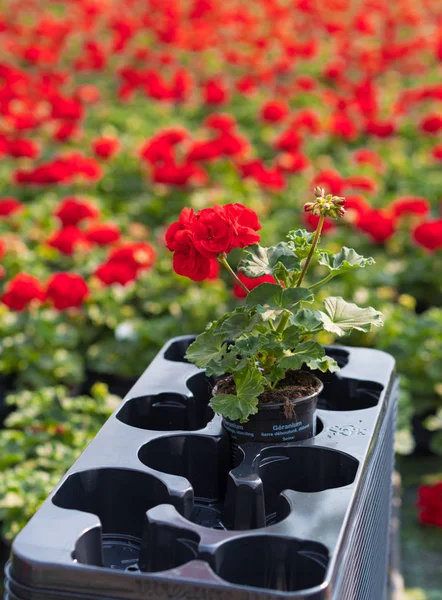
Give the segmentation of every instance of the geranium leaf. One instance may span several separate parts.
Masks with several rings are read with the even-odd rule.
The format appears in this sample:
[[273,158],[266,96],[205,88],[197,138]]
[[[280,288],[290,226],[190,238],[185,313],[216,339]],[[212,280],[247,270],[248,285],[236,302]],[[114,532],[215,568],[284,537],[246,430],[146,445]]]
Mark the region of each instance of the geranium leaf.
[[323,321],[321,317],[321,312],[317,310],[302,309],[295,314],[291,316],[290,322],[298,328],[300,328],[305,332],[312,332],[319,331],[323,329]]
[[316,359],[321,359],[325,353],[323,348],[318,342],[312,341],[308,341],[297,345],[293,350],[285,352],[285,356],[279,361],[279,366],[285,369],[291,369],[296,370],[301,368],[303,364],[305,364]]
[[342,297],[330,297],[325,299],[324,304],[326,312],[321,314],[325,330],[336,334],[342,336],[350,332],[354,329],[364,332],[370,331],[373,326],[381,326],[383,323],[382,313],[371,307],[361,308],[355,304],[346,302]]
[[360,255],[353,249],[348,248],[344,246],[338,254],[331,254],[327,252],[321,252],[319,256],[318,263],[326,267],[336,275],[342,273],[367,266],[375,263],[375,260],[371,257],[366,258]]
[[276,309],[281,308],[283,288],[279,285],[266,282],[261,284],[252,290],[251,290],[246,299],[246,304],[249,306],[261,305]]
[[283,290],[281,307],[286,309],[290,309],[297,304],[301,302],[313,302],[314,298],[313,293],[309,289],[300,287],[296,287],[294,288],[289,288]]
[[255,414],[258,410],[258,397],[264,390],[264,378],[256,367],[249,364],[248,366],[234,375],[236,387],[236,395],[230,394],[225,394],[215,395],[211,401],[211,405],[214,411],[232,420],[238,420],[245,422],[251,414]]
[[228,350],[224,335],[220,334],[216,334],[209,330],[199,335],[193,343],[188,348],[185,357],[198,367],[204,369],[204,368],[213,367],[217,363],[221,362]]
[[[292,230],[288,235],[287,238],[289,240],[288,244],[298,258],[302,259],[307,257],[310,251],[314,236],[314,233],[309,232],[304,229]],[[319,253],[316,248],[314,254]]]
[[255,325],[259,322],[260,318],[258,315],[253,315],[242,307],[237,309],[226,319],[222,322],[219,328],[216,328],[216,332],[222,334],[226,338],[235,338],[252,330]]
[[279,270],[283,269],[287,272],[296,271],[300,270],[300,261],[291,248],[290,249],[286,243],[282,242],[275,246],[266,248],[258,245],[251,246],[246,251],[247,258],[242,259],[239,265],[239,270],[249,277],[255,278],[267,275],[275,276]]
[[319,359],[313,359],[307,362],[306,363],[309,368],[313,370],[317,369],[323,372],[337,372],[340,368],[336,360],[326,355]]

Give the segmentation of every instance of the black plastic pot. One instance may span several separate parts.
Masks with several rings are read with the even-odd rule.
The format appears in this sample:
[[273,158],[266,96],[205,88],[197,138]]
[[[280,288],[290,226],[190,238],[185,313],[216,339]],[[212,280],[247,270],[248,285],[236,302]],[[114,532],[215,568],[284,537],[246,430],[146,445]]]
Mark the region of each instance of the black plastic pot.
[[434,432],[426,428],[424,424],[428,417],[435,415],[436,410],[429,410],[422,414],[418,414],[413,416],[411,421],[413,438],[414,438],[415,446],[413,452],[413,456],[434,456],[435,454],[430,447],[432,439],[434,436]]
[[239,444],[248,442],[271,443],[285,443],[310,439],[316,435],[316,413],[318,398],[323,389],[323,383],[315,378],[318,384],[318,391],[307,397],[297,399],[292,402],[293,408],[293,416],[289,418],[285,416],[283,403],[273,404],[259,404],[257,413],[250,416],[247,422],[243,423],[224,418],[222,422],[224,428],[229,434],[231,438],[233,461],[234,466],[240,463],[241,456],[237,449]]
[[5,419],[14,409],[14,407],[6,404],[5,401],[7,395],[15,391],[16,381],[16,374],[9,374],[7,375],[0,375],[0,427],[2,427]]
[[6,570],[6,590],[11,600],[171,600],[269,600],[273,599],[322,600],[384,600],[386,591],[396,389],[393,357],[376,350],[328,347],[326,351],[343,365],[342,372],[321,377],[324,386],[318,401],[316,435],[309,439],[281,444],[248,442],[239,446],[242,462],[232,469],[230,438],[209,405],[214,382],[183,358],[192,336],[173,339],[164,347],[110,419],[13,543],[11,560]]

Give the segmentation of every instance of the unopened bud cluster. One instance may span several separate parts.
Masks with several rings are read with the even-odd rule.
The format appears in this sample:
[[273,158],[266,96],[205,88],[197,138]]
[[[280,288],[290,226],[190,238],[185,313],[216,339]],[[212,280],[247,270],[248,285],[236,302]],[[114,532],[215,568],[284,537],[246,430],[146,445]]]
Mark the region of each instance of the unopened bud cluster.
[[309,202],[304,205],[304,212],[310,212],[317,216],[326,216],[337,219],[345,214],[345,198],[331,195],[333,194],[325,194],[325,190],[319,187],[315,187],[314,192],[316,199],[314,202]]

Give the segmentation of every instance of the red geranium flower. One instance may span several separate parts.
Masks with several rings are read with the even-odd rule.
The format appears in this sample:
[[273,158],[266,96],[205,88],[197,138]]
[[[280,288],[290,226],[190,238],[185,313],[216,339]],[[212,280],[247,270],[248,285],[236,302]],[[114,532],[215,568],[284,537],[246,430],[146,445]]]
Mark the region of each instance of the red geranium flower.
[[345,195],[345,207],[346,215],[350,211],[355,211],[355,213],[360,214],[371,210],[371,206],[368,203],[362,196],[358,195]]
[[319,186],[320,187],[324,187],[326,191],[334,195],[341,195],[345,182],[344,178],[334,169],[325,169],[316,175],[312,182],[313,187]]
[[208,116],[204,122],[204,124],[207,128],[226,132],[236,127],[236,122],[234,116],[229,114],[223,113],[216,113]]
[[289,106],[285,102],[278,100],[269,100],[262,106],[260,114],[261,119],[265,122],[272,123],[276,123],[281,121],[285,119],[288,115],[290,111]]
[[295,152],[291,153],[283,153],[277,157],[276,162],[277,168],[281,171],[292,174],[304,171],[305,169],[309,167],[310,163],[309,159],[303,154],[299,152]]
[[223,81],[219,78],[212,78],[206,82],[203,88],[203,92],[204,98],[205,103],[211,105],[220,105],[225,104],[228,100],[229,95],[226,87]]
[[435,134],[439,132],[442,128],[442,114],[433,113],[426,116],[421,120],[419,124],[419,128],[422,132],[426,133]]
[[381,209],[371,209],[373,210],[366,211],[360,214],[356,222],[357,227],[362,231],[368,234],[368,235],[375,243],[382,243],[388,240],[395,232],[395,219],[387,212]]
[[[275,283],[275,279],[270,275],[266,275],[261,277],[253,278],[248,277],[241,272],[236,273],[238,277],[250,291],[252,290],[261,284],[267,282],[271,283]],[[235,283],[233,290],[234,296],[238,298],[245,298],[247,295],[245,291],[239,284],[240,283]]]
[[126,242],[119,247],[112,250],[108,261],[119,262],[124,262],[128,264],[131,264],[140,270],[150,269],[154,264],[156,257],[156,253],[153,247],[148,242]]
[[379,172],[384,172],[385,168],[384,162],[378,153],[374,151],[369,149],[362,148],[357,150],[353,153],[353,157],[354,161],[358,164],[368,164],[372,166]]
[[24,206],[19,200],[13,197],[4,197],[0,199],[0,217],[6,217],[16,213],[22,210]]
[[70,196],[61,201],[54,213],[60,220],[63,226],[76,225],[83,220],[88,218],[93,219],[100,217],[100,210],[91,202],[89,200],[73,196]]
[[255,179],[263,188],[278,192],[284,189],[286,183],[282,172],[279,167],[267,168],[261,160],[257,159],[242,163],[237,165],[243,177],[247,178],[248,177]]
[[17,158],[24,157],[34,159],[38,157],[40,153],[39,147],[37,143],[31,140],[22,138],[20,139],[13,139],[7,141],[7,152],[9,156]]
[[430,205],[427,199],[423,197],[405,196],[398,198],[391,204],[389,208],[394,216],[398,218],[405,215],[412,215],[425,216],[430,210]]
[[84,250],[90,248],[91,244],[82,230],[73,225],[69,225],[53,233],[46,242],[49,246],[53,247],[63,254],[68,255],[72,255],[74,251],[80,248]]
[[174,253],[174,269],[177,273],[198,281],[212,277],[214,273],[213,260],[221,253],[229,253],[233,247],[243,247],[258,242],[260,238],[256,232],[261,228],[257,215],[250,209],[240,204],[229,204],[224,206],[203,209],[195,214],[193,209],[183,208],[178,221],[170,225],[165,235],[166,246]]
[[239,203],[225,205],[224,207],[223,207],[233,229],[233,247],[238,248],[243,248],[249,245],[255,244],[260,241],[260,237],[257,233],[261,228],[257,214],[252,210]]
[[189,245],[189,233],[191,233],[191,226],[195,219],[195,211],[186,207],[182,209],[182,210],[178,221],[171,224],[165,234],[165,239],[167,248],[172,251],[186,251]]
[[181,187],[190,184],[202,184],[206,183],[208,178],[206,172],[197,164],[188,162],[183,164],[177,164],[173,161],[160,165],[155,165],[151,175],[154,182],[177,186]]
[[[303,217],[307,226],[308,226],[311,231],[315,231],[318,225],[320,217],[315,215],[309,212],[303,214]],[[322,233],[324,234],[331,231],[335,229],[335,224],[330,218],[326,217],[323,224]]]
[[442,161],[442,144],[437,144],[439,145],[434,146],[432,150],[432,155],[435,160]]
[[212,260],[201,254],[190,243],[186,251],[175,251],[173,258],[173,267],[175,272],[179,275],[185,276],[195,281],[201,281],[207,279],[210,275],[212,267]]
[[136,279],[138,272],[137,266],[131,262],[120,261],[116,260],[110,260],[96,268],[95,274],[101,282],[107,285],[111,285],[117,283],[124,286]]
[[305,108],[299,111],[294,117],[292,121],[292,126],[295,128],[303,128],[307,130],[313,135],[321,133],[322,128],[320,119],[318,115],[314,110]]
[[371,177],[361,175],[363,176],[351,176],[346,178],[344,182],[344,189],[350,188],[363,190],[369,192],[375,192],[377,189],[377,185],[375,181]]
[[300,147],[302,146],[303,140],[298,132],[298,128],[291,125],[288,129],[281,134],[276,140],[274,144],[275,148],[282,151],[289,152],[295,152],[299,151]]
[[51,100],[52,108],[51,117],[55,119],[72,120],[76,121],[81,119],[84,113],[84,109],[80,101],[75,98],[64,97],[61,95],[54,95]]
[[377,121],[370,119],[367,123],[365,129],[366,133],[381,138],[386,138],[390,137],[394,134],[396,130],[396,126],[394,122],[390,121]]
[[419,511],[419,520],[424,524],[435,525],[442,528],[442,481],[431,486],[427,485],[421,486],[418,491],[418,499],[417,504]]
[[58,126],[53,135],[53,139],[59,142],[63,142],[69,140],[75,136],[79,131],[79,129],[76,123],[71,121],[67,121],[65,122],[61,122]]
[[429,221],[422,223],[415,228],[413,232],[413,237],[416,243],[431,252],[435,251],[442,248],[442,219],[436,219],[438,220]]
[[105,159],[111,158],[113,156],[117,153],[120,147],[120,143],[118,139],[110,137],[102,137],[96,139],[92,141],[92,149],[96,156]]
[[216,205],[212,208],[201,209],[196,216],[192,226],[193,239],[194,245],[198,252],[209,258],[215,257],[218,253],[229,253],[233,247],[234,233],[232,224],[226,213],[225,208]]
[[112,223],[98,223],[96,224],[91,224],[85,231],[86,238],[91,242],[104,246],[117,242],[121,237],[121,233],[118,226]]
[[45,297],[45,292],[43,287],[37,278],[24,273],[20,273],[10,280],[7,284],[4,292],[0,300],[11,309],[15,311],[23,311],[32,301],[44,301]]
[[220,270],[220,264],[218,260],[216,259],[211,259],[210,262],[210,269],[209,273],[207,277],[207,280],[215,280],[219,278]]
[[57,273],[51,277],[47,283],[46,294],[48,298],[57,310],[64,310],[70,308],[76,308],[81,306],[85,299],[89,294],[89,289],[85,281],[80,275],[73,273]]
[[329,130],[331,134],[338,137],[348,141],[352,141],[356,139],[358,135],[357,129],[353,121],[346,112],[342,111],[338,111],[332,115],[329,125]]

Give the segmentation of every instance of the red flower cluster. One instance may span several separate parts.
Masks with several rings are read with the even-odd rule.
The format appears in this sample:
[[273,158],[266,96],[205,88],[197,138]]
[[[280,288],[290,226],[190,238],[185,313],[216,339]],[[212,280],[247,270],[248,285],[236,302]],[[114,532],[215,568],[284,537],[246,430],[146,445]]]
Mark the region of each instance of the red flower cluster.
[[61,221],[61,228],[55,231],[48,239],[46,243],[63,254],[67,255],[71,255],[77,250],[91,250],[93,243],[102,246],[110,245],[117,242],[121,237],[121,233],[117,225],[110,223],[91,222],[84,230],[77,226],[87,220],[97,220],[100,216],[100,211],[92,202],[87,199],[73,196],[63,199],[53,214]]
[[208,278],[211,271],[213,261],[221,254],[227,254],[234,248],[243,248],[249,245],[259,242],[260,238],[257,232],[262,228],[255,212],[240,204],[229,204],[224,206],[217,205],[212,208],[201,209],[197,214],[192,209],[186,208],[182,210],[179,220],[171,225],[166,232],[166,244],[169,250],[174,252],[173,266],[175,271],[180,275],[186,276],[195,281],[200,281]]
[[419,519],[423,524],[434,525],[442,528],[442,481],[432,486],[428,485],[421,486],[418,491],[418,500],[417,504],[419,512]]
[[0,199],[0,217],[8,217],[12,215],[22,211],[24,207],[22,203],[17,199],[13,197],[4,197]]
[[95,159],[86,157],[78,152],[73,152],[67,155],[53,159],[53,160],[30,169],[18,169],[14,175],[15,182],[19,184],[32,185],[69,184],[73,182],[78,178],[88,181],[94,182],[100,179],[102,175],[101,167]]
[[46,297],[57,310],[65,310],[69,308],[76,308],[80,307],[89,294],[89,289],[86,283],[80,275],[73,273],[57,273],[51,277],[47,283],[46,292]]
[[54,214],[60,220],[63,227],[76,225],[86,219],[95,219],[99,217],[100,213],[98,208],[88,200],[83,198],[73,196],[71,197],[66,197],[58,206]]
[[17,311],[21,311],[28,307],[31,303],[41,303],[47,300],[58,310],[65,310],[69,308],[78,308],[83,302],[89,294],[88,286],[81,276],[74,273],[57,273],[50,278],[45,286],[36,278],[30,275],[24,273],[20,273],[10,280],[6,285],[4,293],[1,297],[1,301],[12,310]]
[[111,285],[117,283],[123,286],[136,279],[142,272],[152,268],[156,259],[156,255],[155,251],[151,245],[145,242],[131,243],[133,242],[127,242],[118,247],[114,248],[110,253],[106,262],[99,266],[95,272],[96,277],[105,285]]
[[18,311],[24,310],[31,302],[36,301],[42,302],[45,298],[45,290],[39,280],[32,276],[22,273],[16,276],[7,283],[3,294],[1,298],[1,302],[13,310]]
[[117,154],[120,148],[120,143],[118,139],[111,137],[101,137],[93,140],[92,144],[92,148],[95,155],[100,158],[104,159],[108,159],[112,157]]

